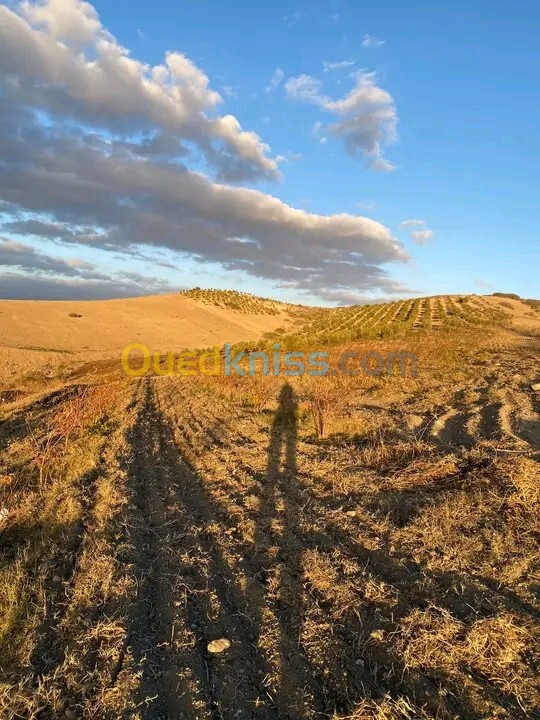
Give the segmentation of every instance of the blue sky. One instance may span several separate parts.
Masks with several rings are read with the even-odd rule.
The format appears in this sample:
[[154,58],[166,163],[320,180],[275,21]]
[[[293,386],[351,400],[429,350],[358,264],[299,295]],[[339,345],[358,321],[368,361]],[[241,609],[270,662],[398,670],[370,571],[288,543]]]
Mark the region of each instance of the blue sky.
[[[470,2],[436,3],[378,1],[369,5],[343,1],[258,4],[222,2],[130,2],[93,2],[102,24],[137,61],[159,66],[168,50],[184,54],[209,78],[209,86],[223,97],[218,113],[234,115],[245,130],[254,131],[269,148],[267,156],[278,159],[281,178],[245,178],[230,185],[256,189],[316,216],[347,214],[368,217],[382,224],[403,246],[408,262],[379,253],[373,261],[395,283],[393,288],[364,281],[356,290],[350,280],[340,291],[366,298],[394,295],[506,291],[538,297],[540,221],[538,207],[540,140],[539,39],[540,7],[535,3]],[[162,251],[155,237],[148,258],[82,243],[76,250],[77,260],[91,264],[99,276],[105,267],[123,273],[149,274],[171,284],[233,287],[295,300],[332,301],[331,294],[277,277],[273,269],[265,275],[243,270],[241,261],[228,271],[214,254],[201,253],[199,262],[193,261],[193,246],[177,248],[166,242]],[[389,95],[397,123],[397,139],[382,146],[382,155],[395,169],[383,171],[369,168],[370,159],[362,150],[353,158],[341,138],[327,129],[336,119],[327,107],[346,97],[355,86],[358,71],[373,73],[372,84]],[[9,227],[2,234],[9,241],[31,246],[35,253],[64,259],[68,247],[59,239],[13,232]],[[307,75],[319,82],[315,102],[290,92],[290,79]],[[194,156],[189,169],[207,173],[206,161]],[[421,244],[413,241],[410,230],[430,231]],[[66,123],[48,108],[42,122]],[[309,266],[310,241],[307,237],[302,252]],[[170,267],[155,264],[155,257],[165,258]],[[415,226],[399,224],[412,219],[422,221]],[[117,139],[118,130],[100,130]],[[13,196],[6,196],[13,214]],[[32,108],[43,110],[33,97]],[[325,275],[330,291],[333,276]]]

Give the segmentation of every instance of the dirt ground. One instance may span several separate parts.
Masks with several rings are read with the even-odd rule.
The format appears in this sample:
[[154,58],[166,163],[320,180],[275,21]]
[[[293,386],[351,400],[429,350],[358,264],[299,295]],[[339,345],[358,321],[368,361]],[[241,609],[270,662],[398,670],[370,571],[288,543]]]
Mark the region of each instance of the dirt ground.
[[[150,377],[132,381],[92,375],[25,397],[10,397],[1,412],[0,441],[1,516],[0,521],[0,715],[5,718],[116,719],[391,720],[540,717],[540,567],[538,514],[540,509],[540,394],[531,387],[540,380],[538,335],[527,323],[481,337],[468,351],[466,367],[456,370],[462,358],[451,345],[453,361],[438,374],[426,365],[424,377],[408,381],[386,379],[349,392],[332,417],[326,437],[316,437],[303,385],[279,377],[267,402],[256,403],[245,389],[205,378]],[[438,362],[428,337],[424,354]]]

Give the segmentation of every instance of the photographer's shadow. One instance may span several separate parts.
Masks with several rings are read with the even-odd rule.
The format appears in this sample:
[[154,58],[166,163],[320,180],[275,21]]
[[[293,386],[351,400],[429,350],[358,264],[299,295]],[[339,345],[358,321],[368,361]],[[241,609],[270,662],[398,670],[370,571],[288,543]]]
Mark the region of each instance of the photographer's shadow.
[[263,607],[271,607],[278,627],[279,641],[279,675],[278,706],[284,707],[296,717],[304,717],[306,691],[313,699],[320,695],[320,688],[316,687],[313,671],[302,649],[299,635],[303,616],[302,562],[302,540],[300,524],[300,496],[297,479],[298,402],[292,387],[287,383],[281,388],[278,408],[275,414],[270,431],[266,475],[261,489],[257,524],[255,536],[255,561],[258,579],[265,588],[265,598],[259,604],[260,613],[256,621],[259,645],[264,647],[264,635],[273,629],[266,626],[262,611]]

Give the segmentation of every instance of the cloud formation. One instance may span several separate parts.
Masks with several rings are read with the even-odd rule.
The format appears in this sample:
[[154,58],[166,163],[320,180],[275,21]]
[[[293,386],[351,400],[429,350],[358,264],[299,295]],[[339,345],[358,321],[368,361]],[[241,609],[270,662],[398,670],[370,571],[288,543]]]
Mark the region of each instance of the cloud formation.
[[329,72],[348,68],[354,66],[354,61],[345,61],[341,61],[333,62],[323,61],[323,70],[325,73]]
[[167,282],[161,284],[144,282],[142,283],[117,277],[104,280],[84,280],[77,277],[73,278],[26,275],[10,272],[0,273],[1,298],[5,299],[34,300],[94,300],[116,298],[126,298],[149,294],[156,294],[176,291],[184,288],[170,286]]
[[372,169],[385,171],[393,170],[395,166],[383,157],[383,148],[397,140],[397,113],[391,94],[377,86],[375,74],[358,71],[355,76],[355,85],[349,93],[339,100],[334,100],[322,93],[321,80],[305,74],[287,79],[285,89],[289,98],[310,103],[339,118],[337,122],[327,125],[326,130],[344,143],[347,151],[354,156],[361,156]]
[[278,67],[275,71],[269,83],[265,89],[266,92],[269,92],[276,88],[281,84],[283,80],[285,75],[283,70]]
[[39,252],[32,246],[0,237],[0,266],[14,267],[24,271],[29,271],[53,275],[60,275],[85,277],[91,279],[108,279],[104,275],[95,272],[95,268],[91,263],[75,258],[65,259],[53,257]]
[[385,41],[374,36],[368,33],[363,36],[362,43],[362,47],[370,49],[370,48],[374,48],[383,46],[387,43]]
[[[82,299],[104,298],[113,295],[127,297],[137,295],[170,291],[174,289],[166,280],[141,274],[136,272],[118,272],[114,274],[99,272],[92,263],[75,257],[63,258],[49,255],[38,250],[29,244],[12,241],[0,236],[0,285],[2,298],[19,299],[63,299],[67,298]],[[1,271],[2,267],[9,269]]]
[[426,223],[424,220],[410,219],[402,222],[399,226],[400,229],[407,229],[412,240],[418,244],[424,244],[430,241],[434,236],[434,231],[428,228]]
[[[209,164],[216,167],[219,176],[228,181],[228,163],[220,164],[222,156],[234,158],[234,178],[278,177],[277,163],[266,155],[269,149],[255,133],[244,131],[235,116],[214,114],[222,99],[209,85],[209,79],[189,58],[178,52],[167,52],[162,65],[151,66],[133,59],[102,26],[95,10],[90,4],[76,0],[46,0],[40,3],[22,2],[19,15],[5,6],[0,6],[0,71],[3,76],[2,91],[6,98],[38,108],[55,116],[75,120],[127,135],[143,131],[160,131],[191,142],[202,152]],[[214,151],[216,144],[224,146],[225,154]]]
[[[323,216],[296,209],[265,193],[228,184],[249,177],[275,175],[277,163],[266,155],[266,145],[254,134],[243,131],[235,117],[208,114],[220,101],[203,72],[181,53],[168,53],[164,65],[149,67],[130,58],[102,26],[92,5],[76,0],[49,0],[39,3],[24,3],[18,13],[0,6],[0,210],[4,214],[3,233],[32,235],[84,253],[84,246],[137,258],[164,248],[202,262],[217,262],[229,271],[238,271],[323,298],[325,293],[403,292],[388,276],[385,264],[408,259],[403,247],[381,223],[346,213]],[[57,278],[62,296],[74,287],[80,295],[83,284],[89,293],[136,294],[146,287],[167,287],[156,280],[101,273],[98,269],[47,257],[25,244],[19,248],[3,243],[5,265],[16,269],[0,278],[0,294],[4,295],[20,281],[33,297],[39,289],[24,272],[40,273],[39,292],[46,292]],[[338,102],[328,101],[331,110],[350,120],[363,101],[352,95]],[[199,149],[217,178],[189,169],[194,147]],[[366,141],[367,153],[378,152]],[[385,93],[374,87],[367,94]]]

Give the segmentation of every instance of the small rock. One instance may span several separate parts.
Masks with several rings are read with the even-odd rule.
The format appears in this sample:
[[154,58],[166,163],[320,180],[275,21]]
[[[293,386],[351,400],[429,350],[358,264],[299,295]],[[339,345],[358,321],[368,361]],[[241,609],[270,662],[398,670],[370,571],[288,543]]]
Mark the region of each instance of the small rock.
[[365,661],[362,659],[360,658],[356,660],[356,665],[357,665],[363,668],[365,667]]
[[207,647],[208,652],[215,654],[221,653],[230,648],[231,642],[225,638],[221,638],[210,642]]
[[531,386],[532,390],[536,392],[540,391],[540,383],[536,383]]

